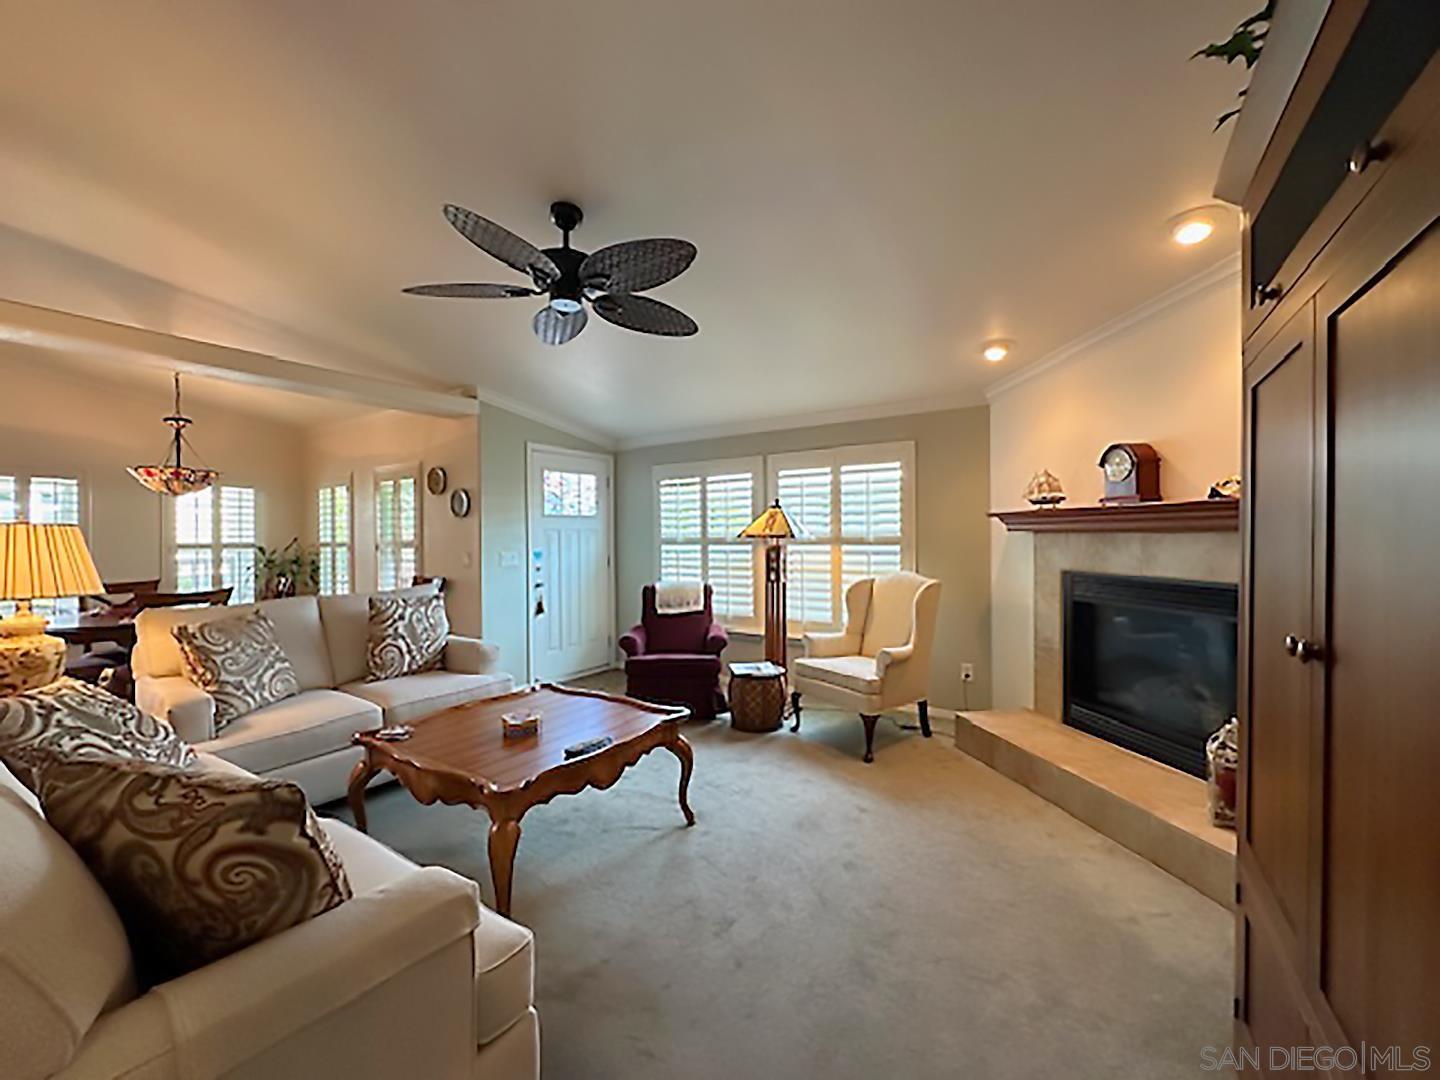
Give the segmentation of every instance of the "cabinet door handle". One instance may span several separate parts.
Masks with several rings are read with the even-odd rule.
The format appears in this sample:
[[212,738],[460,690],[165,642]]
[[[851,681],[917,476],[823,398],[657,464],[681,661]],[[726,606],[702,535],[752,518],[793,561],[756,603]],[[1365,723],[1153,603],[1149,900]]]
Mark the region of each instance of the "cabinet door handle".
[[1258,307],[1278,298],[1283,294],[1283,288],[1278,285],[1267,285],[1257,282],[1253,287],[1253,298],[1252,307]]
[[1318,644],[1300,636],[1292,634],[1285,636],[1283,644],[1286,654],[1303,662],[1319,659],[1322,654],[1322,649]]
[[1362,174],[1370,164],[1376,161],[1383,160],[1386,155],[1386,145],[1381,143],[1362,142],[1354,148],[1348,158],[1347,165],[1349,172],[1356,175]]

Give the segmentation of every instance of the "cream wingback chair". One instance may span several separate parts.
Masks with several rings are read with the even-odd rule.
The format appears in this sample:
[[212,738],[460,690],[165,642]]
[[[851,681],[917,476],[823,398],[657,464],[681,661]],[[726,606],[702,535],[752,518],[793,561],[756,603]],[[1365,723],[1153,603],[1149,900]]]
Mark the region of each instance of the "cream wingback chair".
[[792,704],[795,720],[791,731],[799,731],[802,695],[810,694],[858,711],[864,725],[866,741],[865,762],[872,762],[874,729],[881,713],[917,702],[922,733],[927,739],[931,734],[928,716],[929,671],[942,582],[911,573],[903,572],[858,580],[846,592],[846,622],[844,632],[805,634],[806,655],[792,662]]

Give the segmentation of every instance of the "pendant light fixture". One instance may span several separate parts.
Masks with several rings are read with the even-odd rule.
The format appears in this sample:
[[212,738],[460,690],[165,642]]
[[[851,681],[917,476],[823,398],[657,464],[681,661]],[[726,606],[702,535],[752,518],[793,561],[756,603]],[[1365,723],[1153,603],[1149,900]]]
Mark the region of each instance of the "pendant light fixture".
[[127,469],[128,473],[149,490],[163,495],[178,496],[206,489],[213,485],[219,477],[218,471],[210,468],[189,466],[183,463],[183,448],[190,446],[183,432],[192,422],[181,410],[180,376],[177,372],[174,376],[175,397],[173,413],[162,420],[173,429],[172,443],[168,454],[161,464],[132,466]]

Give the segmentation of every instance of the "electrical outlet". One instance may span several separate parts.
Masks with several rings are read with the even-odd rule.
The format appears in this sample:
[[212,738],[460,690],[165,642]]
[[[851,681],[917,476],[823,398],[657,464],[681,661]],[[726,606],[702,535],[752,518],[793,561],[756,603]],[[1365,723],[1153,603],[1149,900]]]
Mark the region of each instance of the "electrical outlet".
[[973,663],[963,663],[961,669],[962,681],[968,682],[974,680],[975,676],[975,671]]

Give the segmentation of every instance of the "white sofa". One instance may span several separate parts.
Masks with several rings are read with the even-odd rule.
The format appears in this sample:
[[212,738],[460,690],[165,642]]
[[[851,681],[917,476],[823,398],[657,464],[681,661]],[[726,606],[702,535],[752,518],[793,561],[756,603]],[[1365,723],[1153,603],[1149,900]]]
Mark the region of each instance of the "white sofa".
[[[344,797],[350,772],[363,753],[351,744],[353,733],[404,722],[450,706],[507,693],[513,689],[512,677],[496,670],[498,651],[480,640],[451,635],[446,647],[443,670],[367,683],[368,595],[306,596],[264,601],[250,606],[147,609],[136,618],[137,640],[132,659],[138,707],[169,722],[197,751],[210,753],[255,774],[297,782],[314,805]],[[281,647],[294,665],[302,693],[242,717],[215,732],[213,699],[183,676],[181,654],[171,632],[175,625],[221,618],[257,608],[273,620]],[[398,592],[416,595],[434,591],[434,584]]]
[[[533,939],[530,931],[481,906],[477,885],[441,867],[421,868],[339,821],[321,819],[346,868],[355,896],[331,911],[139,995],[127,936],[108,897],[64,839],[47,825],[33,796],[0,765],[0,1074],[8,1080],[312,1080],[423,1077],[427,1080],[538,1080],[539,1028],[533,1001]],[[197,767],[238,771],[221,759],[203,754]]]

